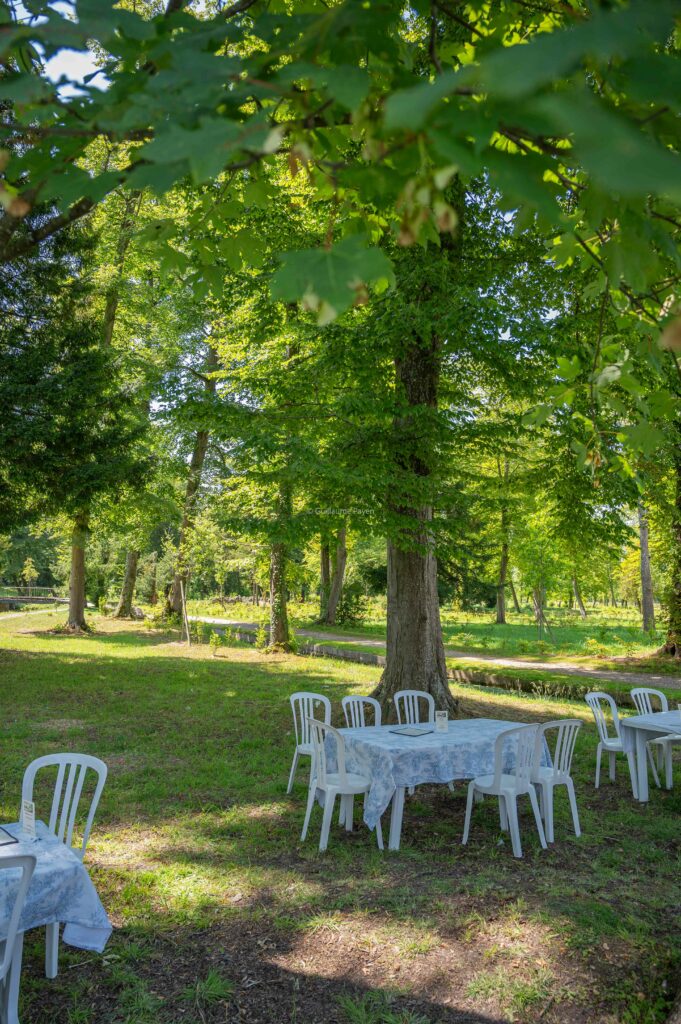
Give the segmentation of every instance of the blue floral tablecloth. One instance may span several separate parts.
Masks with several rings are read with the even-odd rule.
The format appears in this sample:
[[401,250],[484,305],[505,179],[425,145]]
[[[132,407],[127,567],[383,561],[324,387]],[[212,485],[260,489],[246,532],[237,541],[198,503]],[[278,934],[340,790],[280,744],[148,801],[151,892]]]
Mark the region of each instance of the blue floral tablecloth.
[[[112,927],[86,868],[73,851],[57,839],[42,821],[37,821],[36,826],[37,837],[33,839],[22,833],[18,824],[2,825],[5,830],[19,839],[18,843],[0,847],[0,866],[4,856],[27,854],[35,856],[37,861],[19,926],[21,931],[57,922],[65,923],[63,938],[69,944],[83,949],[102,952],[111,933]],[[5,938],[20,876],[19,870],[0,871],[0,941]]]
[[[396,788],[414,786],[426,783],[443,783],[494,773],[494,742],[500,733],[524,723],[489,719],[449,720],[447,732],[433,732],[420,737],[401,736],[391,731],[395,725],[340,730],[346,742],[346,770],[370,777],[371,786],[364,803],[364,821],[370,829],[374,828],[389,805]],[[504,770],[509,771],[515,766],[513,744],[510,740],[504,753]],[[335,769],[335,739],[329,736],[326,740],[330,771]],[[550,763],[546,749],[542,763]]]

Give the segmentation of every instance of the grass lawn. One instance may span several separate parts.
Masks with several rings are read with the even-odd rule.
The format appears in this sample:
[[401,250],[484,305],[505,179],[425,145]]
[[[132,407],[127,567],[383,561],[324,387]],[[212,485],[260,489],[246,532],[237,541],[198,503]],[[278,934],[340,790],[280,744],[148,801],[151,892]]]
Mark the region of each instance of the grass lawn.
[[[526,613],[507,612],[507,625],[496,625],[493,611],[464,612],[442,607],[441,616],[445,645],[462,652],[483,652],[509,657],[533,658],[543,661],[555,659],[595,665],[608,658],[627,659],[634,670],[641,670],[640,660],[645,658],[651,670],[678,672],[678,667],[666,660],[650,658],[663,641],[663,631],[659,629],[653,637],[641,630],[640,615],[636,609],[591,608],[585,621],[575,612],[564,608],[547,610],[551,632],[540,638],[533,616]],[[302,604],[291,602],[289,608],[291,620],[296,627],[311,628],[339,635],[358,636],[385,640],[385,605],[375,599],[369,602],[364,621],[359,625],[322,627],[317,623],[318,607],[313,601]],[[269,608],[242,603],[221,604],[212,601],[189,601],[189,614],[229,618],[246,622],[268,622]],[[617,661],[617,668],[623,668],[622,661]]]
[[524,807],[521,822],[525,858],[516,862],[499,832],[497,808],[490,801],[476,808],[470,844],[461,848],[465,788],[423,787],[407,800],[401,852],[380,854],[363,825],[350,835],[334,826],[327,854],[317,853],[321,813],[316,809],[308,842],[299,843],[306,791],[303,770],[291,798],[284,794],[293,745],[288,695],[296,689],[313,689],[331,697],[337,717],[343,694],[369,691],[381,672],[374,667],[231,648],[212,658],[207,647],[186,649],[172,635],[95,619],[96,633],[78,639],[52,632],[61,612],[0,621],[0,818],[16,820],[23,768],[39,754],[71,749],[98,754],[110,770],[86,860],[116,930],[104,957],[61,948],[59,978],[49,983],[42,975],[43,931],[28,935],[22,985],[22,1024],[147,1024],[239,1022],[243,1024],[495,1024],[511,1020],[552,1024],[654,1024],[663,1020],[679,981],[681,926],[681,768],[676,764],[676,791],[653,791],[648,808],[634,804],[621,758],[617,783],[593,790],[596,736],[583,704],[456,687],[465,715],[531,721],[576,714],[586,722],[576,754],[575,779],[584,836],[578,840],[569,832],[567,802],[558,796],[555,848],[542,852]]

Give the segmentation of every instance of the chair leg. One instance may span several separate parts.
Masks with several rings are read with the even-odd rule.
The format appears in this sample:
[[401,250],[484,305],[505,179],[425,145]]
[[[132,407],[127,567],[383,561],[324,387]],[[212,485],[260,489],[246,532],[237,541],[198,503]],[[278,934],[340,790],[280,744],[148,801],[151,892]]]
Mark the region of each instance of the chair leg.
[[307,834],[311,813],[315,798],[316,790],[315,786],[311,783],[309,787],[307,804],[303,828],[301,835],[301,841],[305,840]]
[[321,853],[327,849],[330,827],[332,819],[336,793],[331,793],[327,790],[325,796],[325,803],[321,831],[319,849]]
[[631,783],[633,796],[635,800],[638,800],[638,783],[636,759],[634,751],[629,751],[627,754],[627,759]]
[[615,782],[616,776],[616,751],[609,751],[609,777],[611,782]]
[[[530,798],[541,845],[543,849],[547,849],[547,842],[544,827],[539,809],[536,791],[531,787],[529,791]],[[547,815],[552,815],[552,800],[553,794],[551,793],[545,797],[546,811]]]
[[384,851],[384,846],[382,828],[380,818],[376,826],[376,833],[377,843],[379,850]]
[[467,802],[465,817],[464,830],[462,840],[462,845],[467,844],[469,835],[471,817],[475,791],[474,783],[470,781],[468,789]]
[[602,744],[603,743],[599,742],[597,748],[596,768],[595,781],[595,788],[598,789],[600,784],[600,774],[601,764],[602,748]]
[[506,810],[506,806],[504,797],[501,794],[498,799],[499,799],[499,805],[500,827],[502,831],[508,831],[508,818]]
[[515,793],[506,798],[506,807],[508,818],[513,853],[516,858],[522,858],[522,849],[520,839],[517,809],[517,803]]
[[347,832],[353,832],[354,801],[354,796],[351,794],[344,797],[343,799],[345,803],[345,811],[344,818],[345,828]]
[[24,936],[23,932],[18,932],[16,937],[13,957],[8,976],[5,977],[4,982],[0,982],[0,1011],[3,1011],[7,1024],[19,1024],[18,1007]]
[[45,968],[46,978],[51,979],[57,978],[58,970],[59,928],[59,923],[55,923],[46,925],[46,945]]
[[540,792],[541,805],[540,808],[540,815],[543,819],[544,830],[547,843],[554,843],[554,809],[553,805],[554,799],[554,787],[547,783],[542,785]]
[[339,801],[339,808],[338,825],[342,827],[345,823],[345,812],[346,808],[345,797],[342,796]]
[[295,775],[299,758],[299,752],[296,747],[294,754],[291,768],[289,777],[287,790],[287,794],[290,794],[292,790]]
[[672,747],[671,743],[666,743],[664,746],[665,781],[665,786],[667,790],[671,790],[673,787],[673,775],[672,752]]
[[572,779],[568,779],[566,786],[568,794],[572,815],[575,834],[578,838],[581,834],[581,831],[574,786]]
[[415,787],[413,786],[412,786],[408,788],[408,793],[411,797],[413,795],[415,791]]
[[[648,744],[647,749],[647,753],[655,784],[657,788],[660,788],[660,781],[655,762],[655,758],[652,749]],[[659,751],[659,745],[658,748]]]
[[447,783],[449,791],[453,793],[455,792],[455,788],[454,783],[451,781]]

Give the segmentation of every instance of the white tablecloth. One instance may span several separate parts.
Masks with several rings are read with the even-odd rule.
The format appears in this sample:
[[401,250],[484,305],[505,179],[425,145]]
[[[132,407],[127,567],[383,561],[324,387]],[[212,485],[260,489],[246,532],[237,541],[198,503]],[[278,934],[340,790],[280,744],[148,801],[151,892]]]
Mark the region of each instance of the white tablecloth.
[[[395,725],[354,729],[341,729],[346,744],[346,769],[371,777],[371,786],[364,804],[364,822],[372,830],[389,805],[397,787],[408,787],[426,783],[445,783],[458,779],[470,779],[494,771],[494,745],[498,734],[525,723],[487,719],[449,720],[447,732],[433,732],[420,737],[405,737],[391,732]],[[505,755],[505,771],[514,767],[513,747],[510,740]],[[335,741],[329,736],[327,750],[332,771],[335,758]],[[548,763],[546,750],[542,763]]]
[[[42,821],[37,821],[36,826],[37,837],[33,839],[22,833],[18,824],[2,825],[5,830],[20,839],[18,843],[0,847],[0,865],[4,856],[30,854],[38,859],[29,888],[19,927],[23,931],[57,922],[65,923],[63,938],[68,944],[83,949],[102,952],[112,931],[112,927],[86,868],[73,851],[57,839]],[[20,876],[19,870],[0,871],[0,941],[5,938]]]
[[629,753],[635,751],[636,745],[636,732],[642,730],[645,734],[647,742],[666,734],[677,734],[681,739],[681,713],[677,710],[664,712],[659,712],[648,715],[638,715],[620,719],[621,735],[624,752]]

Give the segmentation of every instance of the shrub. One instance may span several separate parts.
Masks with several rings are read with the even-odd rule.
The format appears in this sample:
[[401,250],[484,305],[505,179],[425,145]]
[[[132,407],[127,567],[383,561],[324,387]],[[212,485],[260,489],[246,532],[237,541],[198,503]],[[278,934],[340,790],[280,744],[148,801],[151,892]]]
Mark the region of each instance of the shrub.
[[268,632],[264,623],[261,623],[258,628],[255,639],[255,647],[259,650],[265,650],[268,645]]
[[209,644],[212,656],[216,656],[219,649],[222,645],[222,637],[219,633],[212,629],[209,639]]
[[336,621],[339,625],[357,625],[363,622],[366,616],[368,608],[368,602],[361,583],[357,582],[348,585],[343,589],[337,609]]

